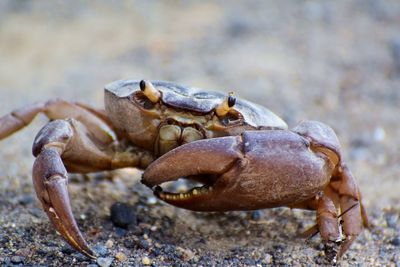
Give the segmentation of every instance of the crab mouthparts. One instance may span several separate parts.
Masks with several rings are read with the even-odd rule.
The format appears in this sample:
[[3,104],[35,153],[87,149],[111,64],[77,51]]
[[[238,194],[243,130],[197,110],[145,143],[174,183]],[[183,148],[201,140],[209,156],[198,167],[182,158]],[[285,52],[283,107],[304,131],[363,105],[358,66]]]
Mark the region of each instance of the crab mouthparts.
[[203,177],[192,177],[188,178],[184,177],[176,181],[168,182],[168,184],[164,186],[165,190],[160,184],[152,188],[155,196],[164,201],[170,202],[190,200],[197,197],[210,193],[213,189],[213,177]]

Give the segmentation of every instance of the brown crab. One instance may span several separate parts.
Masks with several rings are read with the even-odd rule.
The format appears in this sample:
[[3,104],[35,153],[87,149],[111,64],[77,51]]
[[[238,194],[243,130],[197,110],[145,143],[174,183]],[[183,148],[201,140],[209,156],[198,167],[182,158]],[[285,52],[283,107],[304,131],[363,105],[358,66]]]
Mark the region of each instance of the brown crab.
[[[199,211],[251,210],[281,206],[317,210],[317,225],[305,233],[311,236],[319,231],[324,242],[328,244],[340,243],[339,257],[346,251],[367,223],[367,217],[361,202],[359,189],[354,178],[342,160],[339,143],[333,130],[320,122],[306,121],[288,131],[286,123],[268,109],[249,102],[219,93],[184,87],[172,83],[124,80],[113,82],[105,87],[105,111],[94,109],[86,105],[55,99],[26,106],[0,118],[0,140],[30,123],[38,113],[43,113],[52,121],[42,128],[36,137],[33,146],[33,153],[36,158],[33,168],[33,183],[44,210],[56,229],[69,244],[88,257],[95,257],[79,230],[72,213],[67,188],[67,172],[84,173],[128,167],[145,169],[142,182],[154,190],[155,195],[166,202],[178,207]],[[203,186],[193,188],[185,193],[175,193],[164,191],[160,185],[165,182],[176,180],[180,177],[201,182]],[[342,215],[343,227],[338,222]],[[342,227],[345,237],[342,241]]]

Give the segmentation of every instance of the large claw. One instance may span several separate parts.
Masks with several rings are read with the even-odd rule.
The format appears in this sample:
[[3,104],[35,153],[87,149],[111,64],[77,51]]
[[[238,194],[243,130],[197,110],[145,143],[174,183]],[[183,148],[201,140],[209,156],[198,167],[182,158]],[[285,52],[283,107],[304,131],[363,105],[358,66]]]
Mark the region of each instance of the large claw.
[[[193,142],[179,147],[160,157],[155,163],[150,165],[143,174],[142,183],[150,187],[155,189],[154,193],[163,200],[173,205],[184,208],[193,210],[206,211],[225,210],[229,208],[222,202],[218,203],[219,197],[225,189],[224,183],[220,176],[229,171],[242,156],[240,148],[241,144],[240,137],[224,137],[222,138],[202,140],[199,142]],[[185,177],[194,180],[203,182],[204,186],[194,188],[186,193],[170,193],[162,191],[161,184],[165,182],[176,180],[181,177]]]
[[95,258],[95,256],[83,237],[77,225],[72,212],[67,187],[67,173],[56,149],[45,149],[40,153],[35,162],[33,169],[33,181],[36,193],[42,204],[43,208],[56,229],[69,244],[83,254],[91,258]]
[[209,139],[190,143],[179,147],[160,157],[155,163],[150,165],[143,174],[142,182],[147,186],[152,187],[168,181],[175,180],[182,176],[198,175],[205,174],[221,174],[228,170],[237,159],[241,158],[240,146],[240,137],[221,137],[223,138]]
[[[144,173],[142,182],[150,187],[155,187],[155,194],[163,200],[173,205],[193,210],[210,211],[247,210],[281,206],[303,200],[310,196],[317,194],[325,185],[329,178],[326,171],[329,167],[323,158],[310,151],[308,141],[296,134],[288,131],[255,131],[244,133],[240,136],[201,140],[181,146],[167,153],[151,164]],[[173,194],[163,191],[161,187],[157,186],[165,182],[176,180],[181,177],[201,181],[205,186],[193,189],[189,193]]]

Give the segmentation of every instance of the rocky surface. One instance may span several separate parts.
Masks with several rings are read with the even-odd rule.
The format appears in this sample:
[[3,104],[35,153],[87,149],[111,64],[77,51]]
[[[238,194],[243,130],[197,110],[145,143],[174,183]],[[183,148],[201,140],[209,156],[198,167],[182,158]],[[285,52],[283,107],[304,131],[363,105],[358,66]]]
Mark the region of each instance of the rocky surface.
[[[107,1],[72,3],[64,1],[7,1],[0,2],[0,115],[34,101],[55,97],[80,101],[102,107],[103,86],[112,81],[126,78],[168,80],[197,87],[214,88],[227,92],[235,91],[237,95],[266,106],[284,118],[291,127],[303,119],[316,119],[333,126],[342,143],[343,156],[358,179],[372,227],[369,231],[364,231],[338,265],[343,266],[400,266],[400,221],[399,217],[400,107],[399,41],[400,5],[398,1],[231,1],[229,6],[223,1],[114,1],[112,5]],[[256,212],[196,213],[175,208],[155,200],[150,191],[138,183],[140,172],[133,170],[116,171],[110,174],[72,175],[69,185],[74,213],[79,225],[99,258],[93,262],[82,256],[65,244],[52,228],[35,197],[31,181],[31,146],[34,135],[47,120],[40,116],[26,129],[0,143],[0,266],[7,266],[224,266],[308,266],[326,264],[320,238],[316,237],[306,242],[296,235],[314,223],[315,213],[281,208]],[[132,223],[123,221],[124,228],[116,227],[110,219],[110,207],[116,202],[126,203],[131,211],[125,211]]]

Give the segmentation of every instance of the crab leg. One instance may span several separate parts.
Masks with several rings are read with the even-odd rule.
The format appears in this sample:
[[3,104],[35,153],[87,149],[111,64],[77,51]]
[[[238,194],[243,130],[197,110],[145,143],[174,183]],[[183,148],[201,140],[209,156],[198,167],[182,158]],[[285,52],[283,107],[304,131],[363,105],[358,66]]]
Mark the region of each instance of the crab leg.
[[334,180],[340,181],[337,191],[339,198],[340,206],[342,211],[347,211],[343,216],[343,228],[346,238],[341,246],[340,250],[338,254],[338,259],[347,251],[350,246],[361,232],[363,227],[368,227],[368,218],[361,202],[358,186],[354,177],[346,165],[342,163],[338,167],[332,178]]
[[44,210],[56,229],[67,242],[73,247],[88,257],[94,258],[94,254],[83,237],[77,225],[72,213],[67,187],[67,173],[56,148],[52,147],[44,150],[36,159],[33,169],[33,181],[36,192],[39,199],[42,204]]
[[36,158],[33,168],[33,182],[37,196],[41,203],[50,220],[56,229],[69,244],[86,256],[93,258],[94,255],[82,235],[75,221],[71,208],[67,186],[68,180],[68,176],[67,171],[84,173],[103,170],[108,170],[125,167],[146,167],[153,157],[145,151],[136,150],[131,152],[119,152],[111,149],[112,145],[102,144],[91,135],[85,125],[79,121],[71,119],[69,120],[56,120],[49,123],[40,131],[35,139],[33,147],[33,153]]
[[33,168],[33,181],[36,193],[38,198],[42,204],[44,210],[56,229],[67,242],[73,247],[82,253],[89,257],[94,258],[94,254],[83,237],[77,225],[72,213],[67,187],[67,172],[62,161],[60,156],[64,151],[67,145],[71,140],[74,134],[72,128],[68,122],[64,121],[54,121],[43,128],[36,138],[33,148],[34,155],[37,156]]
[[78,120],[85,124],[89,129],[92,132],[103,142],[111,142],[116,140],[116,136],[111,128],[108,120],[102,111],[96,110],[85,105],[72,103],[59,99],[52,99],[50,100],[36,103],[17,109],[6,115],[0,117],[0,140],[5,138],[26,126],[35,118],[37,114],[42,113],[52,120],[73,118]]

